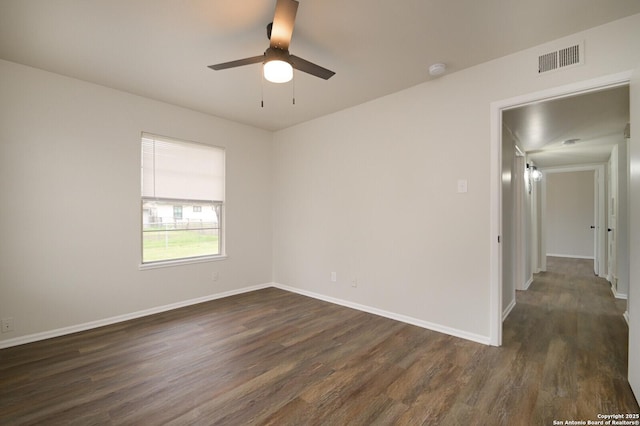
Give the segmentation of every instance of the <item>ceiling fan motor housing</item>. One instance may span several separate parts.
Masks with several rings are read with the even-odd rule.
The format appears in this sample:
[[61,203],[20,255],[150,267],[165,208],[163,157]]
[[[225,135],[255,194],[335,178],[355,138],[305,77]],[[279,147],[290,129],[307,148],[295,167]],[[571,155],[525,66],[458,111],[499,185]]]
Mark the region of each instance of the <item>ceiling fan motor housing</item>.
[[284,61],[290,63],[290,54],[288,50],[281,49],[272,47],[269,47],[264,53],[265,59],[264,63],[274,60],[279,60]]

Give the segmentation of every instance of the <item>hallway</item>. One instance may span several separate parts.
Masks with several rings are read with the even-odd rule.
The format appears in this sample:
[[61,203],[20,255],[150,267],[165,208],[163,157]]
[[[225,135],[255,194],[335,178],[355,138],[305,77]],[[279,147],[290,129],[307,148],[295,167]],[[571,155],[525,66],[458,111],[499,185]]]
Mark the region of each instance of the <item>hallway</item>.
[[504,349],[512,354],[509,358],[515,363],[526,357],[527,363],[510,371],[519,377],[524,387],[538,387],[537,392],[524,392],[520,395],[536,395],[535,399],[517,401],[525,413],[529,411],[528,404],[534,404],[533,412],[535,416],[533,424],[551,424],[551,420],[598,420],[597,414],[617,414],[636,413],[640,411],[627,382],[627,342],[628,328],[623,318],[625,303],[614,298],[607,281],[593,274],[593,260],[547,257],[547,271],[537,274],[528,290],[517,292],[517,304],[504,324]]

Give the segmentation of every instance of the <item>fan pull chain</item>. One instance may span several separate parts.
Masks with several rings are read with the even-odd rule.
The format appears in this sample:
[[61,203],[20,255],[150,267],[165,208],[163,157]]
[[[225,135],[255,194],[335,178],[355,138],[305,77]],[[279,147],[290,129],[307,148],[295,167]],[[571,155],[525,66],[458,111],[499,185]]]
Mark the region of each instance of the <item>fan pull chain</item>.
[[260,69],[261,73],[261,108],[264,108],[264,63]]
[[295,71],[293,72],[292,85],[292,104],[295,105]]

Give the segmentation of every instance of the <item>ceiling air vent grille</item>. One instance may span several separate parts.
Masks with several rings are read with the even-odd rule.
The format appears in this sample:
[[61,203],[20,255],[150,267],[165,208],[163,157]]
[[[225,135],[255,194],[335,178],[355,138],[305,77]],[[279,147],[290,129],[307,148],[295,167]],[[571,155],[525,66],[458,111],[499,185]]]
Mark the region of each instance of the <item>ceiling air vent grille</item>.
[[583,63],[583,44],[581,43],[564,48],[543,54],[538,57],[538,72],[539,74],[575,65],[579,65]]
[[539,63],[538,72],[541,73],[557,69],[558,67],[558,52],[556,51],[539,56]]
[[575,45],[558,51],[559,63],[559,67],[564,67],[580,63],[580,45]]

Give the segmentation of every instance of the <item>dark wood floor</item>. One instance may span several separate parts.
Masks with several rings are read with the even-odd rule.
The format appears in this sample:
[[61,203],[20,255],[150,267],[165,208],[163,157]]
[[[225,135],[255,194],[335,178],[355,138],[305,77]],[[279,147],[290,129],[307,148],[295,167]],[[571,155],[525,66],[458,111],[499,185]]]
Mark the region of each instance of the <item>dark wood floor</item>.
[[593,276],[589,261],[549,258],[549,271],[538,275],[528,291],[518,293],[517,304],[504,325],[504,346],[497,349],[275,289],[263,290],[85,332],[0,351],[0,424],[86,425],[91,424],[191,424],[358,425],[418,424],[439,425],[552,425],[554,420],[597,420],[597,414],[638,413],[639,409],[626,380],[627,328],[606,282]]

